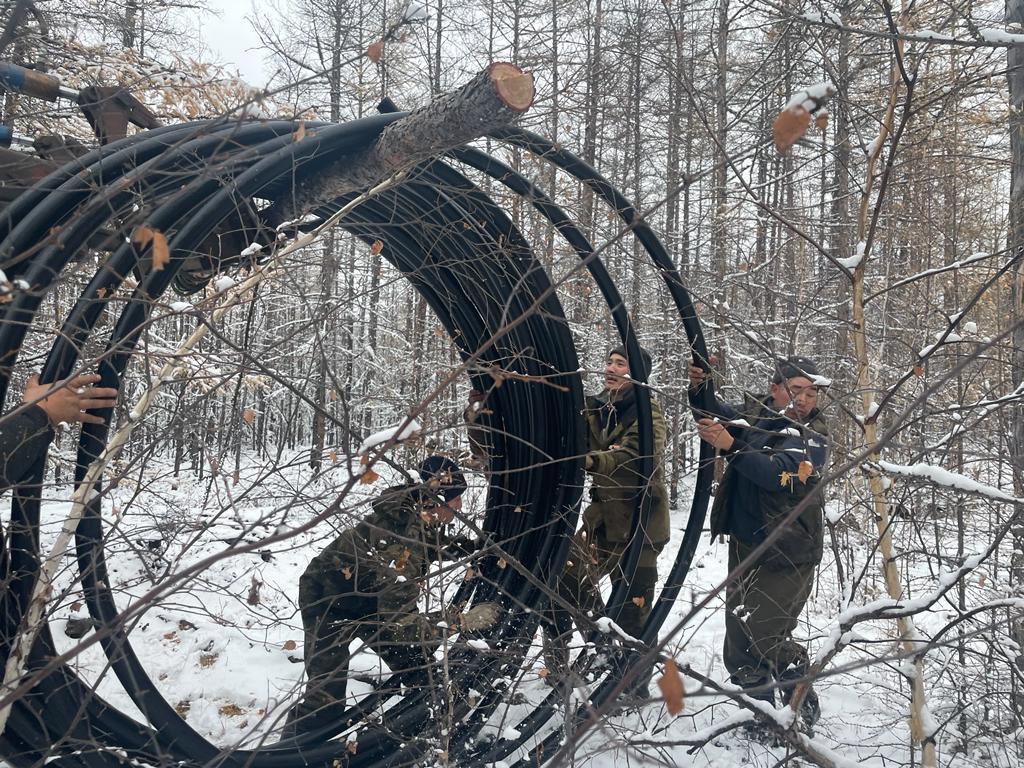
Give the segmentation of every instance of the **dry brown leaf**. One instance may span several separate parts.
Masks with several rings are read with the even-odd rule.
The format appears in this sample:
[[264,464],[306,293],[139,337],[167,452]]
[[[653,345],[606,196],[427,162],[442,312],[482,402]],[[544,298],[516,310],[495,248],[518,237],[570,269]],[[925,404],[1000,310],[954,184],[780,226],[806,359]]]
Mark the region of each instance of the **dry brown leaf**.
[[395,570],[400,571],[404,569],[409,560],[411,554],[409,548],[403,548],[401,555],[396,559],[395,564]]
[[815,116],[815,125],[816,129],[823,131],[827,129],[828,125],[828,112],[821,112]]
[[545,678],[550,675],[550,670],[545,667],[538,670],[537,675],[541,678]]
[[251,409],[246,408],[243,412],[243,420],[248,424],[252,424],[255,419],[255,412]]
[[199,655],[199,666],[203,668],[209,668],[215,664],[219,656],[217,653],[204,653]]
[[356,754],[357,750],[357,742],[354,740],[346,741],[346,750],[351,754]]
[[360,455],[359,463],[362,467],[368,465],[369,461],[369,457],[367,453],[365,453]]
[[328,391],[328,399],[332,402],[337,401],[338,397],[336,390],[332,389]]
[[980,574],[978,578],[978,586],[980,587],[984,587],[986,583],[987,579],[986,575],[984,574]]
[[76,612],[80,610],[82,607],[82,603],[79,601],[74,601],[71,605],[71,609]]
[[809,460],[804,460],[799,464],[797,476],[800,482],[806,484],[807,481],[813,473],[813,465]]
[[306,134],[305,120],[300,120],[296,129],[293,134],[293,138],[294,142],[298,142],[305,138]]
[[504,377],[500,371],[494,370],[493,369],[490,371],[490,375],[494,382],[494,385],[496,388],[501,386],[504,380]]
[[297,645],[296,641],[290,639],[285,641],[283,645],[283,649],[287,651],[291,651],[296,649]]
[[372,62],[377,63],[381,58],[384,48],[384,44],[382,41],[378,41],[368,46],[366,53],[367,56]]
[[133,231],[131,238],[132,244],[141,249],[145,248],[153,238],[154,230],[146,225],[138,225]]
[[370,251],[371,255],[377,255],[381,253],[383,249],[384,245],[381,240],[376,240],[371,244]]
[[363,473],[360,478],[360,483],[364,485],[372,484],[379,479],[379,475],[371,469],[366,469]]
[[805,134],[810,122],[810,113],[800,105],[782,111],[774,121],[772,131],[774,144],[779,154],[784,154]]
[[329,458],[332,464],[337,464],[337,451],[332,449],[329,453]]
[[673,715],[679,714],[683,709],[684,688],[682,680],[674,660],[668,658],[665,662],[665,671],[657,683],[669,713]]
[[915,364],[912,369],[913,374],[918,377],[923,376],[923,367],[919,364]]
[[499,569],[503,569],[507,566],[507,562],[504,558],[500,558],[497,562],[497,566]]
[[790,485],[792,481],[792,475],[788,471],[784,471],[780,473],[780,486],[784,487]]
[[231,703],[231,704],[222,705],[218,711],[220,715],[229,717],[238,716],[245,714],[245,711],[235,704]]
[[469,581],[475,578],[477,574],[475,570],[471,568],[467,568],[466,573],[465,571],[464,581]]
[[642,596],[632,597],[632,601],[638,608],[643,608],[645,604],[645,598]]
[[154,271],[162,270],[164,266],[168,264],[170,260],[169,247],[165,235],[158,231],[154,231],[152,239],[152,267]]

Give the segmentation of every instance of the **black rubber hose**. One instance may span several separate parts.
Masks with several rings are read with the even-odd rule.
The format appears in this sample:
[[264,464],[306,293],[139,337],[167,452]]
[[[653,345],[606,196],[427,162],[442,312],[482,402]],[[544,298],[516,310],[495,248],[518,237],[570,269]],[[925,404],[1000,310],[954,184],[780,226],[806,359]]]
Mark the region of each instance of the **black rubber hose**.
[[[134,324],[130,322],[126,324],[128,325],[126,326],[130,327],[134,325]],[[419,218],[418,218],[412,217],[414,218],[410,218],[407,220],[419,220]],[[123,316],[123,322],[125,318]],[[117,334],[114,335],[117,336]]]
[[[466,359],[473,360],[474,345],[501,329],[493,325],[502,319],[500,309],[505,309],[506,297],[480,289],[481,265],[487,265],[482,289],[500,285],[498,292],[520,298],[532,296],[537,298],[512,308],[518,312],[543,317],[539,321],[529,316],[522,325],[502,334],[507,346],[495,345],[490,356],[485,356],[481,362],[503,366],[527,349],[527,357],[518,360],[527,377],[548,378],[554,373],[569,383],[568,398],[579,403],[581,393],[577,362],[561,309],[555,304],[548,308],[541,299],[551,288],[546,275],[530,251],[530,247],[505,214],[467,179],[441,163],[434,163],[401,186],[360,207],[343,223],[352,233],[371,241],[383,233],[387,243],[387,257],[403,270],[432,307]],[[495,540],[511,539],[514,543],[506,550],[522,562],[534,564],[529,574],[518,574],[511,569],[502,572],[496,565],[497,557],[485,561],[485,576],[474,589],[488,595],[499,593],[512,596],[512,602],[534,600],[541,592],[540,585],[551,584],[564,560],[567,535],[578,511],[582,441],[578,420],[570,417],[553,429],[547,428],[542,416],[553,413],[572,417],[573,410],[558,406],[560,398],[550,396],[551,388],[531,387],[516,381],[506,381],[504,385],[493,389],[491,394],[504,434],[495,435],[505,454],[494,462],[492,469],[497,470],[488,497],[489,511],[485,526]],[[300,156],[304,141],[282,149],[273,162],[260,164],[263,176],[250,174],[240,190],[239,185],[245,173],[233,179],[231,185],[213,193],[217,185],[204,180],[195,182],[186,192],[177,193],[176,202],[162,204],[152,212],[158,219],[173,222],[189,217],[172,246],[172,265],[162,273],[151,273],[123,313],[108,346],[109,358],[101,365],[106,382],[117,384],[153,300],[165,290],[182,258],[194,245],[188,246],[189,236],[196,244],[248,196],[262,189],[273,189],[275,195],[287,195],[296,176],[315,172],[319,164],[313,161],[304,165]],[[262,750],[252,753],[219,754],[211,759],[209,750],[214,748],[192,732],[179,718],[169,719],[158,737],[137,726],[131,728],[106,713],[93,711],[97,707],[90,707],[89,713],[96,725],[106,727],[110,738],[129,749],[150,752],[150,759],[163,760],[153,752],[163,752],[165,743],[175,759],[226,762],[234,764],[275,765],[293,765],[295,753],[287,749]],[[123,246],[115,255],[116,261],[100,271],[67,324],[70,341],[51,355],[47,376],[56,376],[63,371],[69,372],[77,355],[76,349],[88,336],[94,323],[100,289],[115,285],[123,267],[134,263],[143,255]],[[412,745],[398,755],[388,753],[395,745],[384,734],[364,738],[360,735],[360,754],[351,764],[367,765],[386,764],[397,759],[416,758],[422,754],[423,744]],[[91,508],[78,545],[83,577],[94,581],[97,573],[103,572],[100,528],[89,531],[90,526],[98,523],[98,510]],[[67,220],[83,200],[82,187],[68,189],[34,190],[35,203],[28,209],[49,208],[48,215]],[[532,135],[521,132],[508,139],[536,152],[538,146],[543,157],[598,188],[606,184],[600,177],[588,178],[585,170],[575,166],[571,155],[559,155],[550,144]],[[5,316],[5,328],[0,330],[0,353],[7,352],[7,356],[0,357],[8,366],[13,365],[11,340],[24,334],[16,331],[5,338],[2,334],[11,326],[26,327],[39,302],[30,297]],[[517,616],[504,624],[498,641],[524,652],[536,625],[535,617],[521,622]],[[616,297],[610,279],[602,288],[618,322],[632,359],[638,359],[636,341],[620,301]],[[33,233],[40,242],[37,214],[35,232],[31,227],[13,228],[0,246],[0,253],[22,253],[21,246],[34,246]],[[105,442],[107,426],[82,430],[79,477],[85,463],[100,450]],[[435,234],[445,233],[445,248],[441,250],[454,266],[430,262],[433,246],[422,241],[422,223],[428,219]],[[483,660],[468,658],[456,674],[470,681],[485,673],[508,668]],[[307,764],[327,763],[338,748],[326,746],[302,750],[302,761]],[[469,715],[463,730],[467,735],[498,702],[493,689],[485,696],[486,706]],[[424,711],[425,694],[408,698],[396,711],[396,716],[414,718]],[[93,223],[79,218],[72,223],[73,232],[69,232],[62,243],[66,247],[88,233]],[[37,267],[41,295],[59,272],[50,261]],[[131,141],[117,145],[116,150],[130,154],[153,150],[153,145],[140,138],[137,146]],[[642,443],[651,443],[649,404],[648,400],[645,414],[639,406]],[[688,303],[682,283],[674,284],[667,273],[663,272],[687,326],[687,314],[677,297],[679,290]],[[118,643],[109,643],[113,656],[122,664],[128,646],[125,638],[119,638]],[[618,204],[621,198],[610,186],[598,193],[614,203],[621,216],[629,207]],[[543,451],[554,460],[541,465],[546,470],[531,466],[537,459],[536,448],[530,446],[549,446]],[[99,606],[98,613],[110,615],[93,583],[90,608]],[[118,175],[110,172],[93,174],[93,179],[110,185]],[[553,223],[568,221],[562,212],[550,207],[546,213]],[[519,270],[506,271],[508,255],[519,253]],[[370,136],[393,118],[378,120],[374,126],[361,125]],[[130,674],[130,687],[135,687],[146,678],[140,667],[131,672],[142,672],[142,677]],[[358,144],[340,142],[336,152],[356,151]],[[482,372],[472,373],[475,385],[486,386],[487,380]],[[703,347],[695,315],[688,324],[697,328],[699,344],[693,347],[700,353]],[[456,268],[469,260],[476,262],[471,274]],[[592,252],[584,237],[582,245],[575,243],[578,252]],[[21,519],[30,527],[39,523],[37,515]],[[315,159],[326,163],[333,156],[326,151]],[[551,503],[550,487],[560,489],[555,502]],[[651,621],[644,636],[658,633]],[[526,511],[516,516],[508,513],[520,506]],[[535,301],[541,312],[526,312]],[[161,746],[156,750],[141,746],[158,742]],[[231,168],[223,167],[218,173],[232,175]],[[192,743],[182,754],[183,739]],[[459,234],[454,225],[465,227],[465,234]],[[520,295],[525,277],[529,288]],[[661,255],[675,274],[662,248]],[[658,608],[666,601],[664,589]],[[654,244],[660,247],[652,233],[648,233]],[[533,359],[546,362],[538,368]],[[475,587],[465,587],[460,593],[472,591]],[[679,559],[672,573],[680,571]],[[67,184],[71,176],[66,176],[60,184]],[[688,532],[695,520],[692,512]],[[468,222],[476,222],[479,226],[465,226]],[[464,311],[466,305],[472,306],[474,311]],[[538,205],[530,192],[531,202]]]

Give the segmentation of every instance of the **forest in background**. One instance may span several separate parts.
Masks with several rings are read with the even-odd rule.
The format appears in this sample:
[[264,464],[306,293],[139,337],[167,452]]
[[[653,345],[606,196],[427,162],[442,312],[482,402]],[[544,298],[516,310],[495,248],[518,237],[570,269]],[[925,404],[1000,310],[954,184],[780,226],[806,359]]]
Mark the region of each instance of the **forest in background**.
[[[201,57],[202,17],[190,2],[38,2],[40,15],[4,56],[55,73],[68,84],[123,84],[168,122],[209,117],[231,110],[338,122],[373,114],[385,96],[405,110],[455,88],[492,61],[506,60],[534,73],[538,98],[519,124],[556,141],[594,166],[632,201],[665,242],[696,302],[727,398],[764,389],[772,357],[806,353],[833,381],[826,406],[835,441],[829,534],[835,563],[836,614],[879,599],[917,598],[923,574],[959,573],[938,599],[951,618],[947,633],[921,641],[912,627],[885,620],[917,672],[879,661],[893,709],[931,708],[947,751],[969,753],[976,740],[999,743],[1020,760],[1024,701],[1024,518],[1024,295],[1021,104],[1024,3],[760,2],[648,0],[625,2],[435,2],[411,10],[385,2],[278,2],[252,14],[273,80],[245,85]],[[144,485],[153,466],[201,480],[237,477],[246,456],[292,458],[300,450],[316,472],[336,463],[357,471],[357,447],[367,435],[398,423],[422,404],[425,441],[433,449],[466,455],[462,416],[469,382],[444,383],[459,361],[457,350],[425,302],[379,252],[339,231],[295,255],[283,277],[260,289],[202,340],[130,442],[113,471]],[[670,425],[666,462],[675,503],[684,504],[697,449],[686,397],[688,349],[664,284],[630,232],[583,188],[534,158],[489,141],[480,142],[573,212],[621,289],[641,341],[656,359],[651,384]],[[480,185],[505,208],[554,276],[585,372],[597,372],[617,338],[606,308],[573,254],[525,201],[481,178]],[[214,288],[156,310],[124,394],[121,416],[212,300]],[[825,81],[836,87],[824,120],[784,156],[772,146],[772,121],[804,87]],[[50,294],[18,363],[21,378],[34,371],[93,268],[82,264]],[[20,132],[90,135],[73,108],[5,94],[0,118]],[[66,481],[73,455],[68,435],[50,454],[55,483]],[[419,444],[395,459],[412,462]]]

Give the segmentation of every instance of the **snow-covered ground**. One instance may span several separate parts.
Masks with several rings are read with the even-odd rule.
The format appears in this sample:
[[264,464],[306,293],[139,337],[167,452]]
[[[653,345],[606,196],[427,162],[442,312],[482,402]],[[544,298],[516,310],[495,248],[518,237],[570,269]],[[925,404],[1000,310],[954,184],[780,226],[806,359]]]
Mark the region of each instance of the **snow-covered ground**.
[[[132,623],[131,644],[165,699],[200,733],[219,746],[254,746],[268,738],[301,689],[303,637],[296,604],[298,578],[308,562],[351,518],[346,514],[320,523],[283,543],[217,559],[183,588],[163,596]],[[120,607],[125,607],[174,573],[243,542],[257,542],[284,530],[298,528],[323,512],[350,475],[339,464],[313,480],[300,455],[284,469],[253,461],[243,466],[237,486],[228,475],[216,481],[173,480],[164,468],[154,464],[122,483],[105,498],[110,578]],[[894,651],[894,623],[883,621],[857,627],[868,642],[840,653],[817,686],[823,712],[814,740],[842,765],[889,766],[910,764],[907,686],[896,670],[900,662],[876,661]],[[610,718],[589,732],[576,751],[575,764],[595,768],[618,768],[623,763],[710,766],[775,766],[786,754],[785,748],[766,746],[733,730],[691,750],[690,742],[729,720],[750,717],[722,695],[700,692],[698,683],[687,678],[683,713],[670,717],[653,684],[651,704]],[[678,661],[718,681],[728,679],[720,663],[724,626],[721,595],[676,633],[666,648]],[[705,538],[663,635],[675,631],[678,619],[725,579],[726,545]],[[798,633],[813,653],[825,642],[839,609],[836,571],[826,546],[826,559]],[[102,696],[126,713],[141,716],[108,667],[97,644],[85,649],[72,664],[85,679],[96,682]],[[538,672],[543,663],[538,654],[533,666],[516,685],[522,693],[489,726],[492,733],[510,736],[515,724],[550,692]],[[51,626],[61,651],[75,646],[63,632],[67,618],[85,614],[74,588],[71,558],[57,585],[66,589],[54,602]],[[1012,765],[1012,759],[993,745],[979,745],[976,754],[950,756],[943,745],[949,730],[940,735],[940,765]],[[45,504],[44,546],[54,538],[68,504],[56,499]],[[353,673],[379,673],[379,663],[372,653],[361,653],[354,658]],[[479,509],[484,495],[482,478],[472,478],[466,509]],[[878,594],[871,565],[854,604]],[[393,479],[385,476],[372,486],[355,485],[354,496],[366,499]],[[353,681],[349,696],[365,694],[369,683]],[[675,551],[665,551],[661,571],[667,573]],[[680,538],[686,510],[673,513]],[[945,623],[938,610],[933,621]],[[355,504],[354,515],[367,509]]]

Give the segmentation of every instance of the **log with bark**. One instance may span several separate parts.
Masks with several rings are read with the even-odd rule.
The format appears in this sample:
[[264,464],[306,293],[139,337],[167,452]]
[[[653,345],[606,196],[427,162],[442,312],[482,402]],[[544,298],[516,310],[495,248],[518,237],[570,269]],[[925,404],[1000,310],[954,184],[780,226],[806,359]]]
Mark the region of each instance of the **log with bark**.
[[535,95],[533,76],[510,63],[496,61],[459,89],[440,96],[427,105],[412,112],[386,127],[371,146],[358,154],[341,158],[297,185],[292,195],[267,211],[267,223],[276,228],[283,222],[295,220],[319,206],[352,192],[368,189],[388,176],[428,160],[514,121],[530,107]]

